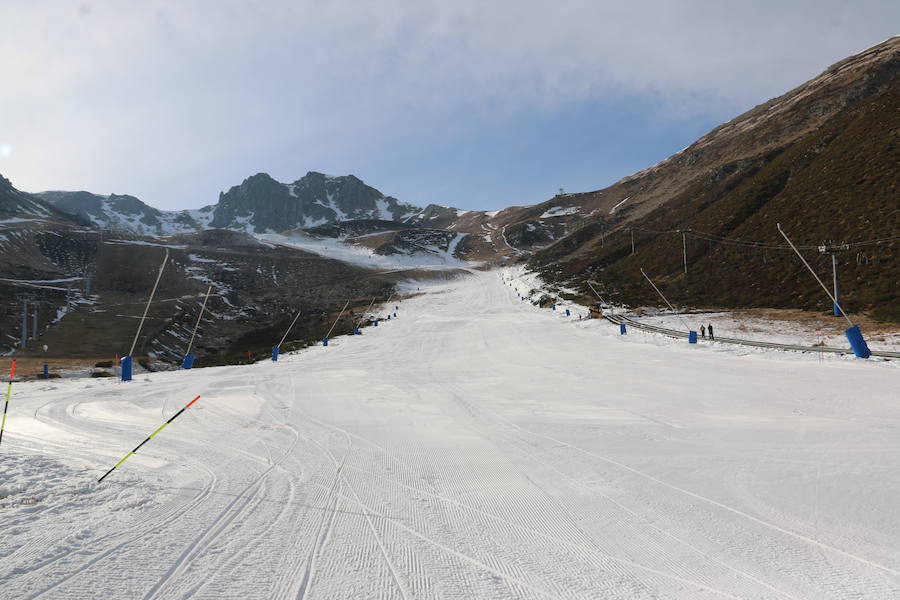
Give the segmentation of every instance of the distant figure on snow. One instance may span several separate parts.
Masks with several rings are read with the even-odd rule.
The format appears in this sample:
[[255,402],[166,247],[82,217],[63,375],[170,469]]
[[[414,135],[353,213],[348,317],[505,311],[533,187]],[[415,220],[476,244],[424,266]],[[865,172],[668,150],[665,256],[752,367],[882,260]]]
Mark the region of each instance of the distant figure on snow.
[[709,338],[711,339],[715,339],[714,336],[713,325],[709,323],[708,328]]
[[704,325],[701,325],[699,329],[700,331],[701,337],[705,338],[706,336],[706,329]]

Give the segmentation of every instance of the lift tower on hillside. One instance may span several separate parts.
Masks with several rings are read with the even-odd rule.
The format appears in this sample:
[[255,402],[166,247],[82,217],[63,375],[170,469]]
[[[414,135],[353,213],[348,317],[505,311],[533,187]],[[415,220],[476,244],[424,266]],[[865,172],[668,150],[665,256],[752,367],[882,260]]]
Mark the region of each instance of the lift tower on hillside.
[[[38,321],[40,306],[47,302],[40,297],[32,294],[21,294],[16,297],[17,301],[22,302],[22,314],[20,344],[20,349],[25,349],[29,341],[36,339],[39,335]],[[32,328],[30,334],[28,329],[29,311],[32,311],[30,315],[32,318]]]
[[835,244],[831,242],[824,243],[818,249],[821,254],[830,255],[832,260],[834,297],[835,301],[833,307],[833,315],[840,316],[840,311],[838,303],[840,303],[839,284],[837,269],[837,255],[842,252],[849,251],[849,246],[847,243]]

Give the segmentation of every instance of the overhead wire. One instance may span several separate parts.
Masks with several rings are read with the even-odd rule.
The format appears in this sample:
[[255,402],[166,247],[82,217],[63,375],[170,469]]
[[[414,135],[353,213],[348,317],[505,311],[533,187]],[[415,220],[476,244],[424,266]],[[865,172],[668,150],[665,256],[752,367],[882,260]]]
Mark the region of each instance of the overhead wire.
[[[680,235],[684,234],[695,238],[712,242],[752,248],[778,250],[792,250],[789,245],[780,243],[731,238],[712,233],[705,232],[692,229],[674,230],[655,230],[634,226],[607,233],[608,237],[614,233],[635,231],[655,235],[668,235],[673,234]],[[900,240],[900,235],[846,243],[849,248],[853,248],[890,243]],[[797,244],[797,249],[818,250],[822,245],[803,245]]]

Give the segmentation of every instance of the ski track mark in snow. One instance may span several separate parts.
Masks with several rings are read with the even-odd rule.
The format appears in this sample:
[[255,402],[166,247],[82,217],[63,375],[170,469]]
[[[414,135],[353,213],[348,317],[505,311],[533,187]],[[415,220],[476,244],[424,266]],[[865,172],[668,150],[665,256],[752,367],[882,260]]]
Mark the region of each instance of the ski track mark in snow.
[[[477,558],[454,549],[387,515],[379,513],[363,502],[352,486],[343,474],[345,466],[345,460],[338,467],[338,475],[355,496],[350,500],[357,504],[363,512],[396,584],[404,598],[409,598],[410,594],[400,579],[396,568],[388,556],[383,542],[372,524],[371,517],[373,515],[402,529],[413,536],[432,545],[445,552],[483,569],[503,579],[536,593],[542,597],[558,598],[559,596],[523,581],[516,576],[503,571],[497,564],[491,565]],[[349,446],[352,442],[351,438],[356,436],[341,428],[323,422],[308,415],[310,420],[322,426],[339,432],[345,435]],[[363,440],[394,460],[399,461],[396,457],[379,445],[369,441]],[[323,449],[337,466],[338,464],[333,454],[318,443],[312,442]],[[301,596],[297,600],[304,600]]]
[[384,541],[374,525],[372,521],[372,515],[370,507],[363,503],[357,492],[348,479],[344,477],[343,472],[352,447],[352,439],[350,434],[345,432],[348,448],[343,460],[339,464],[333,454],[326,448],[322,446],[323,451],[329,456],[333,463],[337,466],[336,475],[351,492],[355,501],[363,511],[366,522],[379,548],[381,555],[384,560],[399,591],[404,599],[408,599],[410,596],[408,589],[401,579],[397,569],[391,560],[385,547]]
[[[103,542],[114,541],[136,531],[140,532],[135,535],[128,537],[106,550],[99,553],[63,578],[27,597],[30,600],[40,597],[72,579],[84,573],[101,561],[120,552],[126,547],[142,539],[149,533],[158,529],[160,517],[164,520],[174,520],[190,512],[202,504],[207,497],[214,489],[218,479],[214,473],[204,467],[210,477],[210,483],[197,493],[189,502],[174,508],[164,515],[152,514],[134,526],[122,532],[115,532],[95,539],[88,542],[87,547],[95,546]],[[39,570],[69,556],[68,552],[33,568]],[[81,547],[82,553],[86,547]]]
[[[590,561],[594,555],[605,560],[601,562],[593,561],[597,569],[609,570],[609,561],[622,566],[626,566],[670,580],[702,589],[721,597],[736,599],[741,598],[726,591],[712,587],[697,580],[687,579],[670,572],[665,572],[634,561],[612,555],[598,547],[590,535],[579,527],[575,519],[559,501],[526,475],[530,481],[567,514],[572,525],[578,533],[591,547],[585,546],[544,533],[525,524],[519,524],[500,516],[485,512],[465,505],[448,498],[437,495],[441,500],[479,513],[491,519],[499,521],[506,525],[540,537],[545,541],[564,545],[579,551]],[[465,399],[465,393],[452,384],[444,384],[447,388],[455,391],[452,395],[455,401],[460,404],[476,423],[481,420],[481,412]],[[715,562],[789,598],[795,598],[791,595],[771,587],[748,574],[715,560]],[[711,558],[706,554],[674,536],[668,536],[686,545],[706,558]],[[603,494],[603,497],[638,518],[639,516]],[[490,415],[506,425],[510,424],[492,413]],[[594,494],[598,493],[593,489],[575,482]],[[497,435],[496,430],[484,435],[493,437]],[[571,480],[568,476],[551,467],[554,471]],[[530,459],[545,462],[531,454]],[[622,574],[634,577],[633,573],[623,571]],[[482,341],[486,341],[483,332],[479,331]],[[641,581],[649,589],[653,588],[645,582]],[[663,556],[664,560],[669,560],[670,556]]]
[[294,429],[290,428],[294,438],[292,444],[278,460],[270,465],[236,496],[202,533],[185,549],[161,579],[143,596],[144,600],[149,600],[157,596],[169,582],[175,579],[189,568],[192,560],[209,547],[228,527],[233,521],[260,503],[264,489],[265,480],[281,461],[292,453],[299,441],[299,435]]
[[[795,600],[800,600],[787,592],[774,587],[747,572],[730,565],[711,555],[687,541],[661,528],[654,523],[603,492],[594,487],[589,486],[577,479],[573,478],[530,451],[519,447],[519,450],[531,460],[541,464],[556,473],[561,477],[593,495],[598,495],[632,517],[643,522],[646,527],[653,529],[663,535],[690,549],[709,561],[734,572],[780,595]],[[671,574],[661,572],[643,565],[627,561],[608,555],[596,547],[592,551],[607,556],[613,560],[668,578],[672,578]],[[725,592],[711,589],[696,581],[690,581],[675,577],[675,580],[685,583],[689,583],[727,597],[734,597]],[[511,423],[492,413],[492,417],[505,425],[530,435],[534,434]],[[580,533],[585,536],[588,542],[593,543],[589,535],[579,528]],[[573,544],[565,540],[561,540],[551,537],[550,540],[561,543]],[[563,510],[567,510],[565,506],[560,505]]]
[[795,532],[788,530],[712,499],[666,482],[622,463],[555,438],[520,427],[514,424],[509,423],[514,427],[518,428],[532,435],[541,437],[616,466],[648,480],[730,512],[752,521],[758,524],[795,538],[826,551],[833,552],[891,574],[900,576],[900,571],[891,568],[869,560],[849,552],[829,545]]
[[312,443],[323,450],[335,463],[335,471],[332,484],[328,496],[328,503],[326,508],[323,512],[314,539],[314,543],[307,558],[296,596],[297,600],[305,600],[312,585],[316,570],[316,561],[322,549],[333,530],[337,508],[340,497],[340,488],[342,484],[342,471],[353,446],[349,444],[343,459],[338,463],[330,452],[316,442],[310,439]]

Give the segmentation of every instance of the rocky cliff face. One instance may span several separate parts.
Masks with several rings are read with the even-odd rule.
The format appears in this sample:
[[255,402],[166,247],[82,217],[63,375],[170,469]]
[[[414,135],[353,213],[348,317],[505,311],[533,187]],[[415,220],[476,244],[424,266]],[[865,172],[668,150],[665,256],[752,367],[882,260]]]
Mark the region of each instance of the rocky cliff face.
[[23,192],[14,188],[9,180],[0,175],[0,219],[45,219],[72,222],[71,216],[64,214],[42,199],[34,195]]
[[420,212],[421,208],[401,203],[395,198],[387,196],[353,176],[332,176],[310,171],[306,176],[289,184],[280,183],[264,173],[249,177],[240,184],[221,194],[210,225],[214,227],[241,230],[257,233],[282,231],[293,228],[307,228],[333,222],[360,219],[374,219],[402,221]]

